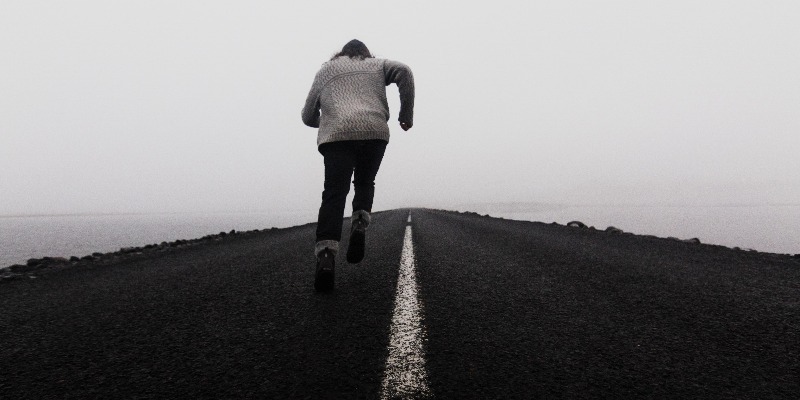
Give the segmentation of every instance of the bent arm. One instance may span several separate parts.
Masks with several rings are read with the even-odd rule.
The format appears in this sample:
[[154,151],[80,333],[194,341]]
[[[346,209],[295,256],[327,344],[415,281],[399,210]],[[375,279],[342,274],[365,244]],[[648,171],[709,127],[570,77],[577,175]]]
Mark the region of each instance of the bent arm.
[[386,60],[384,66],[385,82],[387,86],[394,82],[398,86],[401,104],[399,116],[399,121],[409,127],[413,126],[413,115],[415,91],[413,74],[408,66],[402,63],[390,60]]
[[320,123],[320,82],[319,75],[318,73],[310,90],[301,113],[303,123],[309,127],[318,128]]

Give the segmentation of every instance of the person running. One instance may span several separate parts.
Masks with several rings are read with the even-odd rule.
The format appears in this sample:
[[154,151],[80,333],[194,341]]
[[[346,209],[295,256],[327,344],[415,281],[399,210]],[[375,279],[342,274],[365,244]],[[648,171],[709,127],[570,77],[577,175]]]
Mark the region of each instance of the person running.
[[399,115],[400,127],[406,132],[413,126],[414,80],[410,68],[403,63],[374,57],[363,42],[353,39],[328,61],[324,63],[316,75],[302,111],[302,121],[309,127],[318,128],[317,142],[318,150],[324,158],[325,173],[324,184],[316,234],[315,254],[317,259],[314,286],[317,291],[333,290],[335,274],[335,257],[339,250],[346,199],[353,175],[354,193],[349,241],[346,256],[348,263],[360,263],[364,256],[366,230],[369,226],[374,194],[374,182],[390,137],[388,122],[390,116],[385,87],[393,83],[398,86],[401,105]]

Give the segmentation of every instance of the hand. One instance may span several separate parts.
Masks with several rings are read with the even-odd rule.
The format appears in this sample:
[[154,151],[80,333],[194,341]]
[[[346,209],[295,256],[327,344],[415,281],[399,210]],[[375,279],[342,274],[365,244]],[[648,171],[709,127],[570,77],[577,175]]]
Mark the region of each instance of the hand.
[[400,122],[400,126],[404,131],[408,131],[413,126],[410,124],[408,124],[404,122]]

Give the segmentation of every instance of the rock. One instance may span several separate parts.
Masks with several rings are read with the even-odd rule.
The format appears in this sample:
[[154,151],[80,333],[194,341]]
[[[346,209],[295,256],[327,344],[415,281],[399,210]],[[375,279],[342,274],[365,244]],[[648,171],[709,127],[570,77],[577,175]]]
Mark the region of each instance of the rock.
[[584,229],[588,227],[583,223],[579,221],[571,221],[567,223],[568,228],[569,227],[575,227]]
[[22,276],[23,275],[12,273],[6,273],[8,274],[4,274],[0,275],[0,281],[9,281],[21,278]]
[[30,266],[34,266],[42,263],[43,260],[34,258],[32,258],[27,260],[26,265]]
[[42,264],[26,265],[13,265],[7,269],[14,273],[27,273],[42,269],[47,267],[49,265],[46,263],[40,263]]
[[692,239],[681,240],[686,243],[697,244],[701,244],[701,241],[697,238],[690,238]]
[[14,264],[7,268],[8,271],[13,272],[20,272],[24,271],[30,267],[32,266],[28,265]]
[[606,228],[605,231],[606,232],[614,234],[620,234],[624,232],[620,229],[613,226],[610,226]]

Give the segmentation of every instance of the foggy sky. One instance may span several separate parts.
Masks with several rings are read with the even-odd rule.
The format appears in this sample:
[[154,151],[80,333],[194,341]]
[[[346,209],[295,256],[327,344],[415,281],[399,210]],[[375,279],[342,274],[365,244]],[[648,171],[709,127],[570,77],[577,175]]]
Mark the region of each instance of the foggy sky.
[[303,126],[299,113],[318,67],[352,38],[362,39],[376,56],[406,62],[414,71],[417,91],[414,128],[404,133],[396,123],[399,104],[396,86],[389,87],[392,137],[376,183],[375,209],[415,206],[443,207],[480,202],[560,202],[584,204],[741,204],[800,203],[800,5],[795,1],[495,1],[478,4],[454,1],[319,1],[315,2],[209,1],[77,1],[63,2],[3,0],[0,11],[0,215],[40,213],[293,210],[319,207],[323,176],[322,157],[316,152],[316,130]]

